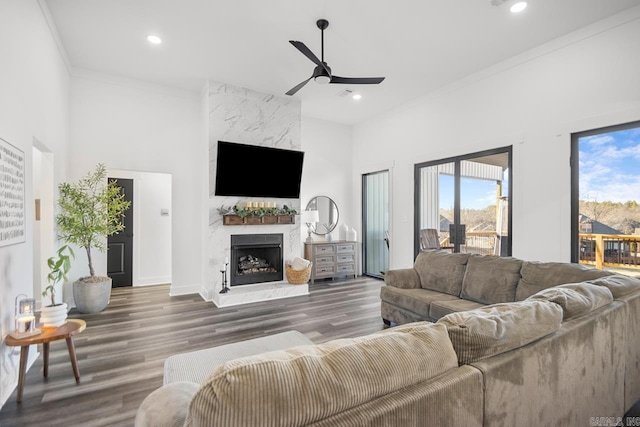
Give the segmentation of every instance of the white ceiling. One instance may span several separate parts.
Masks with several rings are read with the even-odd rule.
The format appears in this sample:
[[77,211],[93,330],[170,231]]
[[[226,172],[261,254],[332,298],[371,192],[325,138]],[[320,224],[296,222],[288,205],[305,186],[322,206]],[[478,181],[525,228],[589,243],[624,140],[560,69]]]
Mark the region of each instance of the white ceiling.
[[[518,16],[508,12],[513,0],[499,7],[492,6],[489,0],[314,0],[40,0],[46,4],[73,67],[114,74],[191,90],[200,90],[208,79],[284,96],[286,91],[311,75],[315,65],[287,42],[291,40],[303,41],[319,58],[320,54],[320,32],[315,23],[322,17],[331,22],[325,33],[325,59],[336,75],[347,77],[387,77],[381,85],[319,85],[312,81],[294,96],[301,100],[303,115],[341,123],[354,124],[582,27],[640,4],[640,0],[529,0],[529,7]],[[346,88],[361,92],[361,101],[335,95]],[[164,44],[154,47],[145,40],[149,33],[160,35]]]

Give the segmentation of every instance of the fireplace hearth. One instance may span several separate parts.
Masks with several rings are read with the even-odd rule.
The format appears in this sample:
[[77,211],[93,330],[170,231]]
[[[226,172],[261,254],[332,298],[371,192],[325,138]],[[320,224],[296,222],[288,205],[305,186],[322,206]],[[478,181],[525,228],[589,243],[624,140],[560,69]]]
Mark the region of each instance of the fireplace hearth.
[[283,281],[283,234],[244,234],[242,235],[231,235],[230,274],[230,285],[232,286],[278,281]]

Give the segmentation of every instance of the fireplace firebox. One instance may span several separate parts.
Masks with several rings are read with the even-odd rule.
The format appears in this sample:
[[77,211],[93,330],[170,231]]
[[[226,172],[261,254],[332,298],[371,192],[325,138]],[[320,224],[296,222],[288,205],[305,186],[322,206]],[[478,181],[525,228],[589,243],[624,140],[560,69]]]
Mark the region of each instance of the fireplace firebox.
[[233,286],[276,281],[283,281],[283,234],[244,234],[242,235],[231,235],[230,274],[230,285]]

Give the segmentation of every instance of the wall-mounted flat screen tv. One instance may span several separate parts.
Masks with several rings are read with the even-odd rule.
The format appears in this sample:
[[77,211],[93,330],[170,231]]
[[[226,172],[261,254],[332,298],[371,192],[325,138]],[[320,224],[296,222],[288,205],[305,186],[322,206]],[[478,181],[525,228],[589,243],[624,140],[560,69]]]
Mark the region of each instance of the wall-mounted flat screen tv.
[[218,140],[217,147],[215,190],[215,196],[273,197],[274,198],[299,198],[303,164],[304,152],[292,150],[228,142]]

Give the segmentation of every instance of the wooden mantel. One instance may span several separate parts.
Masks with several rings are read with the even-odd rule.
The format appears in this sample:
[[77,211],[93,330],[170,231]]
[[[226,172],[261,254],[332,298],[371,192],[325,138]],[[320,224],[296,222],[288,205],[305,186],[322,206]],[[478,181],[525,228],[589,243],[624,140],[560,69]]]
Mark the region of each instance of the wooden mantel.
[[223,225],[252,225],[275,224],[295,224],[295,215],[249,215],[242,217],[235,214],[225,214],[223,217]]

